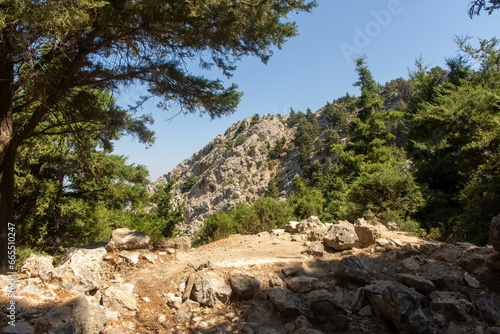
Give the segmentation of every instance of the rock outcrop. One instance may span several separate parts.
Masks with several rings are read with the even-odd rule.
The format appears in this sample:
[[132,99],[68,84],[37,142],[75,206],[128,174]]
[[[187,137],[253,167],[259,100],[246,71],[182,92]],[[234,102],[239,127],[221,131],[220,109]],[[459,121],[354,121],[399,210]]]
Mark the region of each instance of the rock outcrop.
[[174,205],[181,205],[187,222],[179,227],[184,234],[192,234],[202,225],[204,217],[214,212],[225,211],[243,202],[250,202],[262,196],[281,167],[284,173],[280,176],[283,180],[280,189],[283,195],[289,192],[295,176],[302,173],[296,158],[297,150],[290,150],[284,157],[269,160],[270,151],[275,145],[276,141],[284,138],[287,146],[292,140],[296,129],[288,127],[286,122],[287,116],[280,116],[268,115],[260,119],[253,117],[247,118],[232,125],[224,134],[217,137],[198,152],[175,167],[172,171],[155,181],[149,189],[153,192],[158,185],[173,182]]

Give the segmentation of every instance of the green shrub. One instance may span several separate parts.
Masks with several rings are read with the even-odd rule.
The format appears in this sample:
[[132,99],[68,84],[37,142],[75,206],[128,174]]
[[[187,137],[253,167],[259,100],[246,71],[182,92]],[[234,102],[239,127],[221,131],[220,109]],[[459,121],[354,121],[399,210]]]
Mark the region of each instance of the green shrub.
[[227,237],[233,234],[241,233],[242,234],[255,234],[261,232],[283,227],[289,221],[295,219],[292,208],[285,202],[281,202],[268,197],[260,198],[250,205],[246,203],[241,203],[228,213],[216,213],[208,217],[202,227],[195,235],[195,246],[197,246]]
[[234,143],[234,147],[236,147],[244,143],[246,139],[246,137],[242,135],[241,135],[236,138]]
[[360,217],[368,217],[377,218],[382,221],[396,220],[398,223],[405,221],[411,214],[415,213],[424,202],[420,189],[414,180],[413,176],[399,165],[391,161],[383,164],[372,164],[367,167],[365,171],[360,174],[349,187],[348,196],[348,200],[351,204],[348,216],[349,219],[356,219]]
[[294,189],[291,194],[289,198],[289,203],[293,210],[294,215],[301,219],[305,219],[313,215],[321,215],[323,211],[323,207],[325,203],[325,199],[319,189],[314,188],[307,186],[305,182],[298,178],[295,182]]
[[241,228],[232,218],[230,214],[224,213],[217,213],[213,215],[206,218],[204,223],[202,227],[195,233],[194,238],[194,246],[198,246],[212,242],[221,239],[225,238],[231,235],[240,233]]
[[199,182],[199,178],[194,175],[191,175],[184,181],[180,187],[181,192],[184,193],[189,192],[192,188],[193,186]]

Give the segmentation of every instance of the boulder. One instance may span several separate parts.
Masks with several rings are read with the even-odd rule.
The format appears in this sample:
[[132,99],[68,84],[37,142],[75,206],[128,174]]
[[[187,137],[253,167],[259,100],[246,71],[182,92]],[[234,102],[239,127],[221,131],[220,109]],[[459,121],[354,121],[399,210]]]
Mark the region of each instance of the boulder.
[[292,233],[298,233],[298,225],[301,223],[297,221],[289,221],[285,227],[284,231],[288,233],[294,234]]
[[333,248],[335,250],[344,250],[351,249],[356,246],[359,240],[353,225],[346,221],[339,221],[339,223],[331,225],[328,229],[326,233],[323,238],[323,242],[325,246]]
[[131,230],[127,228],[117,228],[112,233],[111,239],[106,246],[106,250],[109,252],[124,250],[146,249],[150,247],[149,246],[150,237],[146,234],[142,232],[135,230]]
[[374,280],[374,276],[358,257],[354,256],[350,256],[343,259],[338,262],[334,275],[340,281],[344,283],[348,283],[367,284]]
[[399,332],[418,333],[437,333],[437,329],[433,325],[424,313],[421,308],[424,301],[425,297],[411,288],[406,286],[401,283],[393,281],[379,281],[371,285],[364,287],[365,294],[369,301],[372,309],[374,313],[381,316],[396,328]]
[[471,294],[470,299],[472,303],[472,307],[476,314],[483,318],[486,322],[496,326],[499,324],[500,314],[500,300],[497,296],[489,294]]
[[127,263],[133,266],[135,266],[139,261],[141,254],[140,252],[136,251],[130,251],[124,250],[119,253],[119,257],[124,259]]
[[[93,334],[98,334],[102,332],[105,326],[106,322],[105,311],[104,313],[103,307],[96,302],[89,301],[91,298],[81,295],[73,299],[70,304],[72,307],[72,317],[74,320],[74,331],[58,331],[55,333],[70,333]],[[71,327],[71,322],[68,323]]]
[[452,292],[444,291],[434,291],[429,295],[431,310],[435,313],[439,313],[443,315],[448,322],[455,320],[460,321],[467,321],[467,314],[471,309],[471,303],[468,301],[462,298],[457,294]]
[[370,245],[375,244],[377,239],[382,238],[382,231],[378,226],[372,225],[366,222],[364,218],[360,218],[353,224],[356,234],[359,240],[359,244],[364,247],[366,247]]
[[316,241],[309,244],[307,250],[303,251],[302,253],[310,254],[310,255],[319,257],[323,256],[324,252],[324,246],[322,242]]
[[25,260],[20,269],[21,273],[26,274],[29,278],[38,277],[43,281],[50,280],[51,275],[54,270],[53,261],[53,256],[41,255],[32,253],[29,257]]
[[268,290],[268,296],[270,300],[283,317],[292,318],[300,315],[300,311],[301,303],[300,299],[287,290],[285,289],[276,288]]
[[287,278],[285,281],[288,287],[291,291],[301,293],[305,293],[310,291],[313,290],[318,279],[314,277],[302,276],[299,276],[295,277]]
[[310,216],[307,220],[301,221],[299,225],[298,226],[298,232],[301,233],[307,233],[315,230],[324,228],[325,226],[317,216]]
[[427,279],[422,277],[409,274],[399,274],[395,276],[396,280],[408,286],[413,288],[417,291],[424,294],[427,294],[435,290],[435,286],[433,282]]
[[309,308],[308,317],[313,323],[320,324],[327,328],[329,333],[334,333],[341,332],[347,329],[352,319],[349,315],[346,309],[343,308],[338,302],[333,299],[319,299],[312,302]]
[[191,292],[191,299],[203,305],[214,307],[218,301],[225,303],[229,301],[232,291],[231,286],[225,283],[223,279],[218,276],[214,275],[206,275],[197,282],[195,283]]
[[260,290],[261,282],[253,277],[247,275],[235,273],[230,275],[230,284],[235,294],[243,299],[250,299]]
[[490,225],[490,234],[489,232],[490,240],[490,244],[496,251],[500,253],[500,215],[494,217],[493,218]]
[[292,233],[290,234],[299,233],[309,233],[318,229],[320,229],[325,228],[325,224],[323,224],[317,216],[312,216],[305,220],[299,222],[295,221],[289,221],[289,222],[285,227],[285,232]]
[[101,286],[101,264],[103,256],[106,254],[106,249],[102,248],[90,249],[78,249],[74,248],[69,250],[63,257],[65,261],[58,267],[54,269],[52,276],[52,281],[58,283],[62,288],[83,293],[96,290]]
[[138,310],[137,306],[137,302],[131,290],[133,290],[126,287],[110,286],[104,293],[102,298],[104,306],[110,309],[117,311],[121,314],[128,315],[135,315],[136,311]]
[[182,236],[182,237],[160,240],[154,243],[154,249],[157,250],[175,249],[177,251],[186,253],[190,251],[192,246],[190,238],[186,236]]

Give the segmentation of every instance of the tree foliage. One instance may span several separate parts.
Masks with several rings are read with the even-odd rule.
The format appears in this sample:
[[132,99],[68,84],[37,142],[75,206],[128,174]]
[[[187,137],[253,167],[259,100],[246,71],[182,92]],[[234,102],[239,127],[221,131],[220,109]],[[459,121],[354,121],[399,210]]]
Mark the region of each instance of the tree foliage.
[[491,15],[494,10],[500,9],[500,2],[497,0],[471,0],[469,4],[469,16],[472,18],[477,15],[481,15],[479,14],[483,11],[489,12],[487,13]]
[[[276,47],[280,48],[287,39],[297,34],[297,26],[286,18],[290,12],[310,11],[316,3],[303,0],[283,1],[194,1],[174,0],[170,1],[148,0],[106,1],[102,0],[54,1],[6,0],[0,4],[0,217],[1,236],[7,235],[6,228],[13,218],[13,202],[15,166],[20,146],[32,137],[59,134],[78,137],[86,131],[86,125],[102,125],[103,133],[109,124],[119,133],[128,132],[138,136],[140,140],[149,143],[153,137],[145,128],[150,118],[134,118],[133,111],[151,97],[158,97],[161,108],[187,113],[206,113],[212,118],[233,113],[241,96],[234,84],[226,86],[220,79],[211,79],[190,73],[191,64],[206,69],[216,68],[228,78],[239,60],[246,56],[255,56],[266,63]],[[119,110],[113,104],[104,109],[102,103],[92,104],[99,93],[117,92],[123,87],[134,84],[144,85],[149,93],[128,111]],[[5,238],[1,246],[2,272],[6,271]],[[98,137],[102,134],[93,128]]]

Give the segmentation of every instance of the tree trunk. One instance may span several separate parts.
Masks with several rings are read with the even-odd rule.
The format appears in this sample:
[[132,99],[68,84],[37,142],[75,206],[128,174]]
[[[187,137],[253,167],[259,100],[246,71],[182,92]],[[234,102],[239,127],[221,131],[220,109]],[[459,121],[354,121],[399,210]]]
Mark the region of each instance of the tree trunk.
[[16,235],[15,233],[14,210],[13,204],[14,202],[14,178],[15,156],[15,150],[8,150],[13,152],[8,152],[3,161],[0,172],[0,262],[0,274],[4,274],[15,271],[15,266],[10,261],[9,255],[11,256],[8,251],[14,249],[16,245],[15,240]]
[[[8,252],[9,230],[10,224],[14,224],[13,218],[14,186],[15,159],[17,148],[14,138],[13,127],[13,115],[12,106],[14,90],[14,49],[10,34],[14,32],[14,27],[10,26],[0,31],[0,274],[4,274],[16,268],[9,268],[8,261]],[[13,227],[11,232],[15,232]]]

